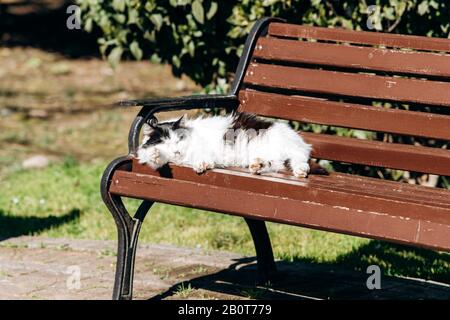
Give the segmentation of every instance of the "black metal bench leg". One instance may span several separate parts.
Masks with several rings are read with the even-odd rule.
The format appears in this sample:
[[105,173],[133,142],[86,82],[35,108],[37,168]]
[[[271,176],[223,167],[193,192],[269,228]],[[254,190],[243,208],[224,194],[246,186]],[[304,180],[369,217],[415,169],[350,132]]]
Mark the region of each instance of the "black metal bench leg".
[[118,235],[118,243],[117,260],[114,289],[113,295],[113,299],[117,300],[132,299],[132,293],[135,257],[138,238],[141,225],[145,217],[153,202],[149,201],[143,201],[137,211],[133,218],[131,217],[124,205],[120,196],[114,195],[109,193],[109,185],[114,171],[120,168],[125,170],[129,169],[130,160],[124,157],[114,160],[106,169],[103,176],[101,186],[101,191],[103,200],[114,218],[117,227]]
[[272,248],[269,235],[264,221],[245,218],[245,220],[250,230],[253,240],[256,252],[257,258],[258,278],[258,282],[265,284],[272,279],[276,272],[276,265],[274,259]]

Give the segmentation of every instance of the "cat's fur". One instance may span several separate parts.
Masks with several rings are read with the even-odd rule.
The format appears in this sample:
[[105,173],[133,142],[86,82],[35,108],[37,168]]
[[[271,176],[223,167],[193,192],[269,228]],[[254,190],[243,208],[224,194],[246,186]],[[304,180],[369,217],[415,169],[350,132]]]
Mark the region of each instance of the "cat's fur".
[[154,169],[158,169],[169,162],[192,167],[197,173],[201,173],[208,169],[234,166],[248,168],[253,175],[268,172],[276,172],[286,168],[291,170],[296,177],[306,177],[310,169],[309,162],[311,147],[286,123],[279,121],[271,122],[259,119],[255,115],[246,113],[234,113],[226,116],[200,117],[189,120],[185,115],[177,120],[168,121],[159,123],[154,119],[143,127],[143,141],[137,152],[137,157],[140,163],[146,163]]

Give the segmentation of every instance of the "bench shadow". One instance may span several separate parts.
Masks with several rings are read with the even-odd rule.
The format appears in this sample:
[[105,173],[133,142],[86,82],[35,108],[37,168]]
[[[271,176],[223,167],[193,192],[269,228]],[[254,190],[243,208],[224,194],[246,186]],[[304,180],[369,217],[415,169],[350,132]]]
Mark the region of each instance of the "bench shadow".
[[[334,263],[321,263],[313,262],[309,259],[298,259],[291,262],[283,261],[277,261],[278,272],[273,282],[265,285],[256,285],[256,269],[255,258],[246,258],[238,259],[226,269],[177,283],[164,292],[150,298],[152,300],[171,298],[180,298],[180,291],[187,287],[209,293],[214,297],[218,296],[227,298],[227,295],[258,299],[308,300],[327,299],[450,299],[450,255],[443,253],[390,244],[379,241],[373,241],[340,257]],[[390,273],[398,274],[402,277],[396,277],[385,274],[381,275],[381,290],[369,290],[366,283],[369,276],[366,272],[366,268],[373,264],[378,264],[382,270],[389,266]],[[430,282],[420,279],[435,280]]]
[[370,265],[375,264],[385,269],[389,269],[391,274],[398,274],[404,277],[408,277],[424,279],[450,284],[450,254],[426,249],[417,248],[405,245],[394,244],[386,242],[373,240],[367,244],[356,249],[344,255],[340,256],[336,259],[336,264],[341,265],[362,271],[361,266],[365,268]]
[[77,219],[80,217],[80,209],[73,209],[61,216],[36,217],[30,216],[13,216],[0,209],[0,241],[7,240],[5,239],[26,235],[32,235],[36,233],[68,223]]

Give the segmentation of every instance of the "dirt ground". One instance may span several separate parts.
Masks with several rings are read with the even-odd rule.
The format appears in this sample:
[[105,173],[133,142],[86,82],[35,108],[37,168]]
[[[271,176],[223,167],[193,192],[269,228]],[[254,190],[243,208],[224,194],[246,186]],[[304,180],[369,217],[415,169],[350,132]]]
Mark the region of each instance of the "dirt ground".
[[172,76],[170,67],[152,64],[148,62],[124,62],[115,71],[103,60],[94,57],[90,58],[71,59],[54,52],[47,52],[41,49],[21,47],[2,47],[0,51],[0,128],[0,176],[15,169],[25,158],[38,154],[47,156],[56,161],[69,157],[82,161],[99,159],[110,159],[125,153],[127,131],[132,120],[139,108],[120,108],[114,104],[120,100],[185,95],[192,94],[200,89],[187,79],[177,79]]

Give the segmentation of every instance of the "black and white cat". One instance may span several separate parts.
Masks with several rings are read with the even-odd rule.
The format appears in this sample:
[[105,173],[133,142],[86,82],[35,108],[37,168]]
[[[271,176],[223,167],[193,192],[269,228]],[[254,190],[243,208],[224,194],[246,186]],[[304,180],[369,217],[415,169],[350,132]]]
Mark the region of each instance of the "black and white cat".
[[228,167],[232,166],[248,168],[251,173],[256,174],[279,171],[286,168],[291,170],[296,177],[306,177],[310,171],[309,160],[312,146],[308,144],[287,124],[280,121],[270,121],[258,119],[255,115],[246,113],[235,113],[225,116],[201,117],[189,119],[185,116],[175,120],[157,123],[156,119],[143,125],[143,141],[138,150],[137,157],[140,163],[146,163],[155,170],[169,162],[179,165],[191,166],[197,173],[202,173],[208,169]]

